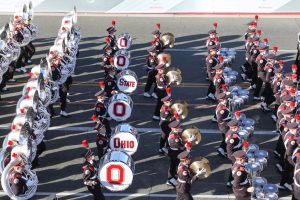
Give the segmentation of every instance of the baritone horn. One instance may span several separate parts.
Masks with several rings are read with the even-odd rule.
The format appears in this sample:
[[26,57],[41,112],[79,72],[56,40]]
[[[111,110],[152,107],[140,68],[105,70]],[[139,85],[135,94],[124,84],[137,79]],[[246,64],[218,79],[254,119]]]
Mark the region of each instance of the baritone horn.
[[182,132],[182,136],[181,136],[183,141],[186,142],[192,142],[192,144],[196,145],[200,143],[202,138],[200,130],[195,126],[192,126],[186,129]]
[[171,54],[167,53],[160,53],[159,55],[158,53],[156,60],[158,65],[163,64],[165,64],[166,67],[169,67],[171,64],[171,58],[172,60]]
[[205,173],[200,176],[199,179],[203,179],[209,177],[211,174],[211,169],[208,159],[207,159],[203,157],[197,157],[193,159],[192,160],[192,161],[190,165],[190,168],[193,174],[196,174],[203,169],[205,169]]
[[175,41],[175,37],[173,33],[165,33],[163,34],[162,34],[161,38],[161,42],[165,48],[166,47],[173,48],[174,46]]
[[167,73],[166,71],[167,83],[168,85],[172,85],[172,84],[176,85],[180,85],[182,81],[182,79],[181,70],[177,68],[173,67],[172,68],[168,68]]
[[187,117],[188,113],[188,105],[186,101],[178,101],[174,103],[171,107],[173,111],[178,113],[181,119],[185,119]]

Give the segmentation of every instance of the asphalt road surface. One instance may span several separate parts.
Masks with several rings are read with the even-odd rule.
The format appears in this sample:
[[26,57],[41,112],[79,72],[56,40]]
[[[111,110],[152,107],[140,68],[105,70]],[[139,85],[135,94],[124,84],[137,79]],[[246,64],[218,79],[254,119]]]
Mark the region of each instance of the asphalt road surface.
[[[217,21],[219,25],[218,30],[223,47],[237,49],[237,58],[233,68],[240,72],[239,66],[244,62],[243,34],[250,19],[246,18],[210,18],[182,17],[177,16],[160,18],[152,17],[116,17],[117,25],[117,33],[128,32],[134,38],[131,50],[132,58],[130,68],[136,72],[139,78],[139,86],[136,92],[131,95],[134,103],[133,113],[128,122],[138,128],[143,128],[141,135],[138,151],[133,157],[136,169],[133,183],[128,189],[122,192],[113,193],[105,190],[107,199],[175,199],[175,190],[165,184],[167,177],[168,159],[157,154],[159,138],[158,123],[151,120],[156,100],[142,97],[145,80],[145,68],[146,49],[150,44],[155,23],[160,21],[162,32],[172,32],[176,37],[175,47],[169,51],[173,56],[172,65],[181,69],[183,74],[183,84],[172,89],[172,98],[180,100],[186,100],[190,105],[188,118],[184,120],[184,125],[195,125],[200,128],[203,133],[203,139],[200,145],[193,147],[192,156],[203,156],[209,159],[212,167],[212,174],[209,178],[197,182],[191,187],[196,199],[232,199],[232,191],[225,186],[230,166],[229,160],[219,157],[216,152],[220,139],[216,125],[210,121],[215,109],[215,104],[205,99],[208,83],[205,79],[205,58],[206,52],[205,43],[207,36],[207,31],[212,28],[213,21]],[[99,57],[102,52],[106,30],[113,18],[101,16],[93,17],[79,16],[78,21],[83,36],[79,46],[80,52],[74,77],[74,83],[71,88],[70,103],[67,108],[72,117],[67,119],[56,116],[51,120],[52,128],[46,134],[47,151],[40,156],[40,167],[36,169],[39,180],[38,195],[32,199],[46,199],[53,194],[57,194],[62,199],[91,199],[82,180],[82,155],[81,141],[87,138],[90,142],[94,141],[95,135],[91,130],[94,125],[90,119],[95,101],[94,95],[99,89],[98,82],[104,77],[99,65]],[[284,71],[290,71],[290,67],[296,55],[297,35],[300,23],[300,19],[293,19],[261,18],[258,26],[263,30],[263,37],[268,37],[271,44],[279,47],[278,59],[282,59],[286,62]],[[250,98],[249,102],[242,110],[249,117],[255,119],[257,132],[251,141],[269,152],[268,168],[261,174],[271,183],[276,183],[280,182],[280,176],[275,169],[276,160],[271,154],[278,136],[273,132],[275,126],[270,117],[271,113],[264,113],[260,110],[259,105]],[[9,91],[3,94],[0,103],[0,136],[2,141],[6,134],[15,114],[16,101],[21,97],[21,90],[28,76],[16,73],[18,83],[8,85]],[[62,16],[36,16],[34,22],[39,26],[39,37],[34,43],[38,48],[32,64],[38,64],[40,58],[46,54],[53,43],[58,31]],[[9,16],[0,16],[0,25],[9,20]],[[289,193],[280,191],[280,196],[286,199],[290,199]],[[1,200],[9,199],[1,193]],[[56,108],[57,115],[59,111],[57,103]]]

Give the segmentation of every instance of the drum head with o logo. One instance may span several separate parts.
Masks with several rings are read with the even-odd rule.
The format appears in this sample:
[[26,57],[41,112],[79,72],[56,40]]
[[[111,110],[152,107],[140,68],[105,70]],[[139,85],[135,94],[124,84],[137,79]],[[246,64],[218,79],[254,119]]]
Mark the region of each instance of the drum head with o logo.
[[112,151],[104,156],[98,173],[98,177],[102,185],[106,188],[111,191],[122,191],[126,189],[132,184],[133,177],[134,163],[130,161],[132,161],[131,157],[127,154],[123,152],[117,151]]
[[131,36],[127,33],[122,33],[119,37],[117,41],[118,50],[119,49],[124,49],[128,50],[131,46],[132,42],[132,40]]
[[112,97],[111,98],[108,108],[108,112],[111,118],[117,121],[124,121],[128,119],[131,115],[132,109],[130,102],[132,101],[130,97],[125,94],[121,93],[117,94],[116,94]]
[[120,53],[117,52],[114,57],[114,66],[119,70],[126,70],[128,67],[130,63],[130,59],[129,59],[128,55]]

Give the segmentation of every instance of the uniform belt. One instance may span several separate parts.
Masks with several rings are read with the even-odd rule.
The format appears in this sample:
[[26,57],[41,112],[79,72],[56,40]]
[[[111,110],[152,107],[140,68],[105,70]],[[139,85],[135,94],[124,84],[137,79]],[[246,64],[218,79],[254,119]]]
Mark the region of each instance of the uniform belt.
[[155,68],[152,67],[146,67],[151,70]]
[[177,181],[178,182],[182,183],[186,183],[187,182],[178,178]]
[[176,151],[180,149],[178,148],[172,148],[170,147],[171,150],[175,150]]
[[246,185],[249,183],[247,178],[244,182],[240,183],[241,186]]
[[164,90],[164,87],[158,86],[157,87],[157,88],[162,90],[163,88]]

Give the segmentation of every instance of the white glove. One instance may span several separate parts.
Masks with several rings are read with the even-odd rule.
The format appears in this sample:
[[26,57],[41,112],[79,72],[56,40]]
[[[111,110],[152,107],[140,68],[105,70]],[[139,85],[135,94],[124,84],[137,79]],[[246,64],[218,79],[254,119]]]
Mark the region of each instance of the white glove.
[[197,172],[196,176],[198,177],[206,173],[206,169],[202,168],[201,170]]
[[188,140],[190,142],[194,141],[196,139],[195,135],[191,135]]

